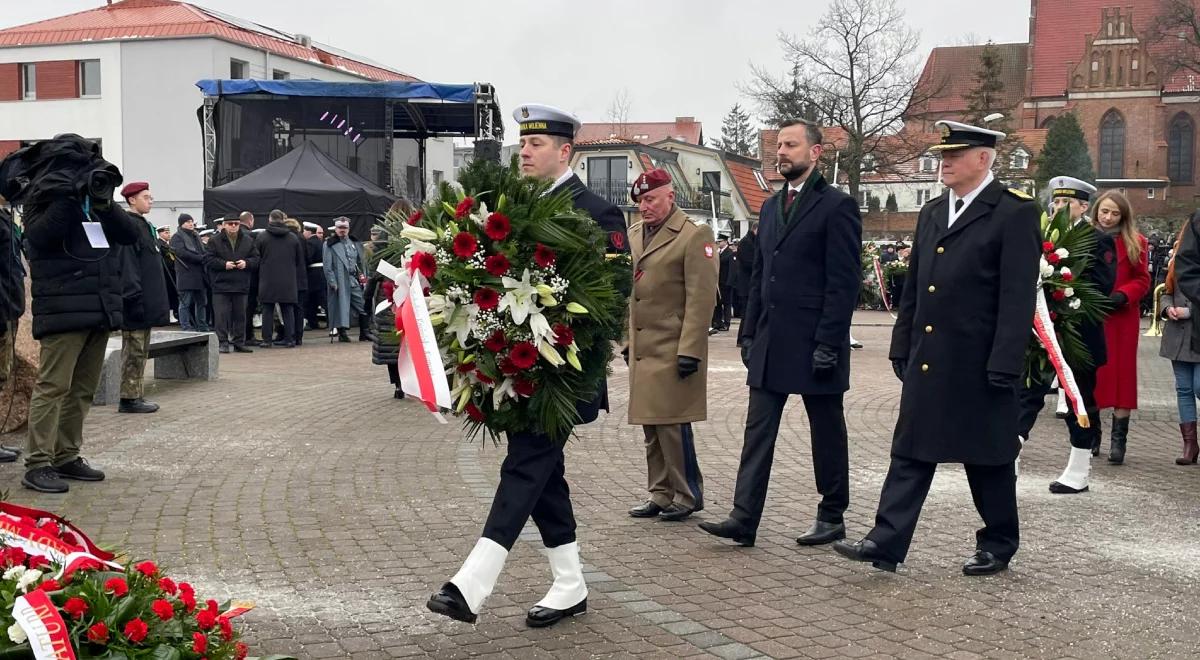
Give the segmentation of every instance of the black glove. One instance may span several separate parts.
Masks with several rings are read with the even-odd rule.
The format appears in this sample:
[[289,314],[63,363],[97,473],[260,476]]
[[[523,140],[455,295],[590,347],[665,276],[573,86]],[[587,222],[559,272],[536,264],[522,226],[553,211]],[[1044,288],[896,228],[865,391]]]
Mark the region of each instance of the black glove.
[[1110,299],[1114,306],[1118,308],[1124,306],[1128,302],[1128,298],[1126,294],[1118,291],[1111,294]]
[[904,377],[907,367],[907,360],[903,359],[891,359],[893,370],[898,379],[902,382],[904,381]]
[[685,379],[698,371],[700,359],[688,356],[677,356],[677,368],[678,374],[681,379]]
[[623,359],[627,367],[629,363],[629,350],[628,345],[621,350],[621,355]]
[[827,345],[822,344],[818,344],[813,354],[812,369],[813,376],[824,377],[831,376],[837,366],[839,357],[837,349]]
[[751,348],[753,344],[753,339],[744,339],[741,344],[740,349],[741,359],[745,367],[749,370],[750,364]]
[[987,375],[989,385],[996,388],[1010,390],[1015,389],[1018,376],[989,371]]

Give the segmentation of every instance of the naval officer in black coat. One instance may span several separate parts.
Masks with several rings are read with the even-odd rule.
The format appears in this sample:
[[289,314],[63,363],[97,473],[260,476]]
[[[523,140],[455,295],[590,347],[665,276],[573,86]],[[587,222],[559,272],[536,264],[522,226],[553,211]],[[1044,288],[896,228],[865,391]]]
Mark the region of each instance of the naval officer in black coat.
[[883,486],[874,527],[860,543],[835,543],[838,553],[892,572],[905,559],[920,512],[939,463],[963,463],[976,508],[985,524],[977,533],[976,553],[962,568],[966,575],[988,575],[1006,569],[1019,544],[1015,465],[1019,449],[1017,388],[1032,327],[1041,248],[1040,210],[1030,196],[1001,186],[990,171],[996,157],[995,145],[1005,134],[954,122],[938,121],[943,128],[942,143],[931,148],[943,154],[943,181],[950,190],[921,209],[889,355],[903,388],[891,452],[891,463]]
[[[507,455],[501,467],[500,479],[483,533],[457,574],[429,599],[427,606],[433,612],[474,624],[485,598],[490,594],[511,549],[527,520],[532,519],[539,531],[554,579],[547,595],[527,612],[526,624],[531,627],[551,626],[564,618],[586,613],[588,592],[583,576],[572,505],[565,475],[564,445],[567,439],[534,432],[507,433]],[[574,115],[549,106],[530,104],[519,106],[513,115],[520,126],[520,166],[523,174],[554,183],[546,195],[569,190],[576,208],[587,212],[607,234],[607,252],[611,254],[628,252],[624,216],[618,208],[589,191],[569,167],[574,137],[581,124]],[[582,425],[595,420],[601,408],[608,410],[607,389],[603,383],[596,398],[576,403]],[[578,356],[586,369],[603,355],[593,352]]]
[[744,546],[753,546],[762,516],[782,412],[790,394],[801,394],[809,422],[816,486],[822,497],[813,527],[796,539],[802,545],[818,545],[844,538],[843,514],[849,503],[847,435],[843,405],[844,394],[849,388],[850,362],[849,330],[861,283],[861,220],[857,203],[850,196],[829,185],[816,168],[822,149],[822,131],[813,123],[795,119],[780,125],[778,154],[780,171],[789,184],[763,204],[747,309],[739,331],[739,343],[748,372],[749,399],[745,435],[730,518],[720,523],[701,522],[700,529]]

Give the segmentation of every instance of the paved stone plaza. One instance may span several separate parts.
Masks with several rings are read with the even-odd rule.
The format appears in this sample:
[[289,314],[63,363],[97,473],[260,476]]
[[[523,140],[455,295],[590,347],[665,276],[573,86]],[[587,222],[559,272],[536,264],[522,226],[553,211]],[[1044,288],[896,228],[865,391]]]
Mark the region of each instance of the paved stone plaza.
[[[641,430],[625,424],[626,377],[619,360],[610,383],[614,413],[587,427],[568,448],[568,470],[591,593],[587,615],[541,631],[524,628],[524,613],[550,585],[549,568],[530,529],[516,547],[477,627],[428,614],[424,601],[456,568],[479,536],[504,448],[464,443],[458,423],[439,425],[418,403],[393,400],[384,368],[370,365],[368,344],[329,344],[322,333],[311,333],[304,348],[221,356],[220,380],[213,382],[147,381],[147,396],[163,406],[157,415],[117,415],[114,406],[96,407],[87,421],[85,455],[109,474],[102,484],[73,483],[67,496],[37,495],[20,487],[18,465],[0,466],[12,500],[61,512],[103,544],[128,548],[135,559],[152,558],[206,596],[246,598],[259,604],[245,619],[254,653],[285,652],[304,658],[470,657],[525,658],[627,657],[1184,658],[1200,651],[1200,466],[1176,467],[1179,445],[1169,364],[1157,356],[1157,339],[1142,339],[1141,394],[1124,467],[1097,460],[1090,494],[1053,497],[1046,489],[1064,464],[1068,449],[1062,424],[1045,412],[1024,455],[1020,485],[1023,544],[1008,573],[986,579],[962,577],[959,565],[971,554],[978,521],[961,469],[948,465],[936,478],[906,566],[893,576],[842,559],[827,548],[799,548],[792,539],[809,525],[817,503],[809,457],[807,423],[798,397],[789,405],[779,439],[773,480],[757,548],[736,548],[695,529],[696,520],[719,519],[728,512],[740,448],[747,391],[732,332],[713,338],[708,421],[695,427],[708,509],[684,524],[630,519],[625,510],[643,498],[645,472]],[[869,529],[885,470],[900,388],[885,357],[892,319],[881,313],[859,313],[853,334],[867,346],[853,355],[852,388],[846,398],[852,481],[849,535],[857,539]]]

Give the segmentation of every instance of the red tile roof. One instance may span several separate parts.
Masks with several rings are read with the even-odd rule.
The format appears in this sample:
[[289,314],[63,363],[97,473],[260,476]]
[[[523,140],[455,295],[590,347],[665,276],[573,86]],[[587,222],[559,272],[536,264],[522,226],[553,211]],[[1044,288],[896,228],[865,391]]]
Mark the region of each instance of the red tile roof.
[[286,57],[334,68],[372,80],[384,81],[397,80],[416,81],[414,77],[339,51],[318,45],[305,46],[292,39],[291,35],[212,12],[191,4],[174,0],[124,0],[100,8],[0,30],[0,47],[9,46],[51,45],[97,41],[209,36],[242,44]]
[[[1080,63],[1086,56],[1087,34],[1095,35],[1102,29],[1102,9],[1119,6],[1123,13],[1131,8],[1133,32],[1146,44],[1150,36],[1149,32],[1161,5],[1159,0],[1072,0],[1068,2],[1039,2],[1032,30],[1031,97],[1061,96],[1068,87],[1072,63]],[[1188,91],[1187,72],[1171,72],[1159,70],[1165,92]],[[1147,46],[1152,57],[1172,47],[1178,47],[1178,43],[1159,43]]]
[[[931,51],[917,86],[922,96],[931,95],[921,106],[912,108],[911,113],[961,113],[966,111],[969,103],[965,97],[977,84],[976,75],[980,68],[980,57],[986,45],[937,47]],[[1003,95],[997,104],[997,109],[1007,109],[1017,107],[1024,97],[1028,47],[1026,43],[993,44],[1001,59],[1001,76],[1004,86]]]
[[749,165],[729,159],[724,160],[732,176],[735,184],[745,200],[752,214],[759,215],[762,204],[775,191],[771,190],[764,191],[758,183],[755,173],[755,169]]
[[588,142],[621,137],[645,144],[651,144],[668,139],[678,139],[691,144],[699,144],[702,134],[702,124],[689,117],[680,117],[672,122],[636,122],[616,124],[609,122],[583,123],[576,136],[576,142]]
[[1032,157],[1037,157],[1040,153],[1045,144],[1048,129],[1019,129],[1014,132],[1014,138],[1025,146]]
[[575,141],[576,146],[612,145],[632,145],[643,144],[639,141],[620,137],[616,137],[597,139],[581,140],[577,137]]

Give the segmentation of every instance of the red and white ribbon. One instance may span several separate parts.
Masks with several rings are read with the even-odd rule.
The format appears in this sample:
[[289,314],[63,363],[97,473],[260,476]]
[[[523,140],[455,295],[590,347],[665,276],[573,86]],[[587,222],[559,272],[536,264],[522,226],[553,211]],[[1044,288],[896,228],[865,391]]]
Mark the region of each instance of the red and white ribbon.
[[437,339],[426,303],[420,276],[413,277],[382,260],[377,268],[378,272],[396,282],[396,286],[393,303],[397,305],[397,327],[403,329],[397,364],[402,389],[405,393],[422,401],[430,412],[441,422],[446,423],[439,410],[451,408],[452,404],[449,385],[437,343]]
[[882,267],[879,259],[876,255],[873,259],[873,264],[881,297],[887,311],[891,312],[891,304],[886,291]]
[[1049,360],[1058,377],[1059,383],[1076,413],[1079,426],[1085,428],[1090,427],[1090,421],[1083,403],[1082,394],[1074,378],[1072,370],[1067,363],[1059,346],[1043,288],[1039,280],[1037,288],[1036,307],[1033,322],[1033,332],[1045,349]]
[[55,605],[44,591],[37,590],[17,597],[13,605],[12,614],[16,622],[25,633],[36,660],[75,660],[76,658],[66,624]]
[[0,521],[11,520],[20,523],[25,519],[34,521],[39,524],[47,520],[53,521],[60,526],[63,540],[67,543],[81,547],[102,560],[111,560],[115,555],[99,548],[81,531],[71,523],[54,513],[22,506],[8,502],[0,502]]

